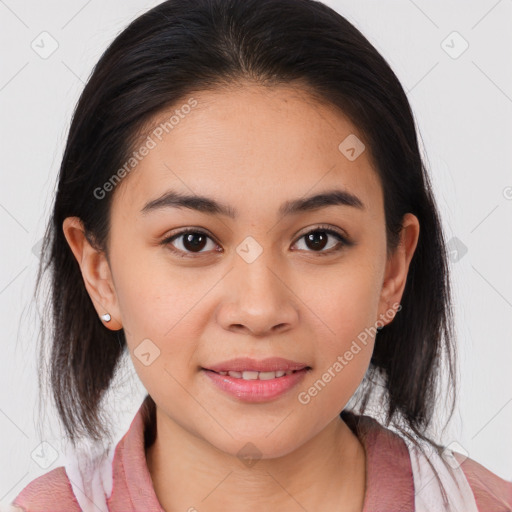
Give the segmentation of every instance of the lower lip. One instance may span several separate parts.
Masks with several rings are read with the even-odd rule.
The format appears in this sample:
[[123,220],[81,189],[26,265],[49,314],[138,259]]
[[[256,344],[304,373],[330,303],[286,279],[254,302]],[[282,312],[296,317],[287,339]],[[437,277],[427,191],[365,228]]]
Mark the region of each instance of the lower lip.
[[256,379],[252,380],[248,380],[221,375],[212,371],[203,369],[203,371],[219,389],[245,402],[263,402],[271,400],[282,395],[297,385],[302,381],[309,369],[303,369],[282,377],[266,380],[262,380]]

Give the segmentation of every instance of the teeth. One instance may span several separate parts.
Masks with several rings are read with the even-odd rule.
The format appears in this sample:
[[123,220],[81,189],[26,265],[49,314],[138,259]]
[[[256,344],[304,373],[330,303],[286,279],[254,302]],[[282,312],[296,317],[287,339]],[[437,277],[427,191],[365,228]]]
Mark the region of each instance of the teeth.
[[277,372],[259,372],[259,374],[258,378],[261,380],[268,380],[273,379],[277,377]]
[[258,373],[260,372],[252,371],[243,371],[241,377],[245,380],[254,380],[258,379]]
[[221,375],[229,375],[230,377],[239,378],[246,380],[257,380],[255,379],[264,380],[268,380],[281,377],[292,374],[293,372],[292,370],[286,371],[279,370],[274,372],[268,372],[246,371],[240,372],[236,371],[222,372],[217,372]]

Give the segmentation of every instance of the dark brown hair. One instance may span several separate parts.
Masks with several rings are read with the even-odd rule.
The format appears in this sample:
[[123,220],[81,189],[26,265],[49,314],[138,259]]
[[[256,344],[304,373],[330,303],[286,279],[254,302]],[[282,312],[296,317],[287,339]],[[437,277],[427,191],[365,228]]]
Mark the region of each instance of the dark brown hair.
[[[98,201],[93,192],[121,168],[150,119],[197,91],[230,86],[244,80],[270,87],[285,83],[306,89],[317,99],[340,109],[357,126],[371,155],[384,192],[388,254],[396,248],[404,214],[411,211],[420,221],[419,241],[409,269],[400,314],[378,332],[370,366],[362,386],[363,392],[358,411],[363,414],[369,399],[378,387],[386,392],[386,424],[402,425],[398,428],[443,449],[427,436],[438,398],[441,363],[445,355],[453,399],[450,418],[455,406],[455,357],[447,255],[440,220],[428,176],[420,154],[413,115],[404,90],[388,63],[361,33],[341,15],[320,2],[309,0],[169,0],[141,15],[115,38],[95,67],[76,105],[61,165],[52,216],[45,235],[37,288],[44,273],[49,271],[51,291],[49,295],[51,352],[49,371],[51,390],[61,421],[73,443],[83,435],[96,440],[110,434],[99,417],[100,401],[111,383],[113,374],[126,348],[124,331],[111,332],[101,323],[86,290],[79,267],[63,235],[62,224],[66,217],[77,216],[82,220],[90,240],[108,255],[109,215],[113,193]],[[155,405],[148,394],[144,412],[154,418]],[[42,356],[48,348],[43,341]]]

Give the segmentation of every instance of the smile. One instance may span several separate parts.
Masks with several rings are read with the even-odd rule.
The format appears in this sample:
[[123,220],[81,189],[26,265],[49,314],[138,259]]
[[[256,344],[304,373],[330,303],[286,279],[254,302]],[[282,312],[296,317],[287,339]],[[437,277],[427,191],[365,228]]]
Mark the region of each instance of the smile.
[[308,367],[298,370],[260,372],[254,371],[240,371],[216,372],[211,370],[203,369],[201,373],[205,375],[210,383],[214,385],[214,388],[228,395],[244,402],[255,403],[267,402],[283,396],[300,383],[311,369]]
[[286,371],[282,370],[274,371],[263,372],[253,371],[248,370],[244,371],[214,372],[224,376],[228,375],[231,377],[246,380],[268,380],[282,377],[294,373],[299,370],[292,370]]

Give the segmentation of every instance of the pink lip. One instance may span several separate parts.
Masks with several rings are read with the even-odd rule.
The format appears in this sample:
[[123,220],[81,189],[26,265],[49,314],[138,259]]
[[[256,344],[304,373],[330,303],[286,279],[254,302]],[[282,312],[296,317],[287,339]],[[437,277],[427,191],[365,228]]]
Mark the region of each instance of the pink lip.
[[271,400],[280,396],[294,387],[304,378],[309,369],[303,368],[289,375],[267,380],[246,380],[239,378],[230,377],[229,375],[224,376],[209,370],[203,369],[203,373],[221,390],[245,402],[263,402]]
[[247,357],[242,357],[219,363],[202,368],[216,372],[227,371],[251,371],[268,372],[282,370],[282,371],[301,370],[308,367],[308,364],[277,357],[274,357],[261,360],[257,360]]

